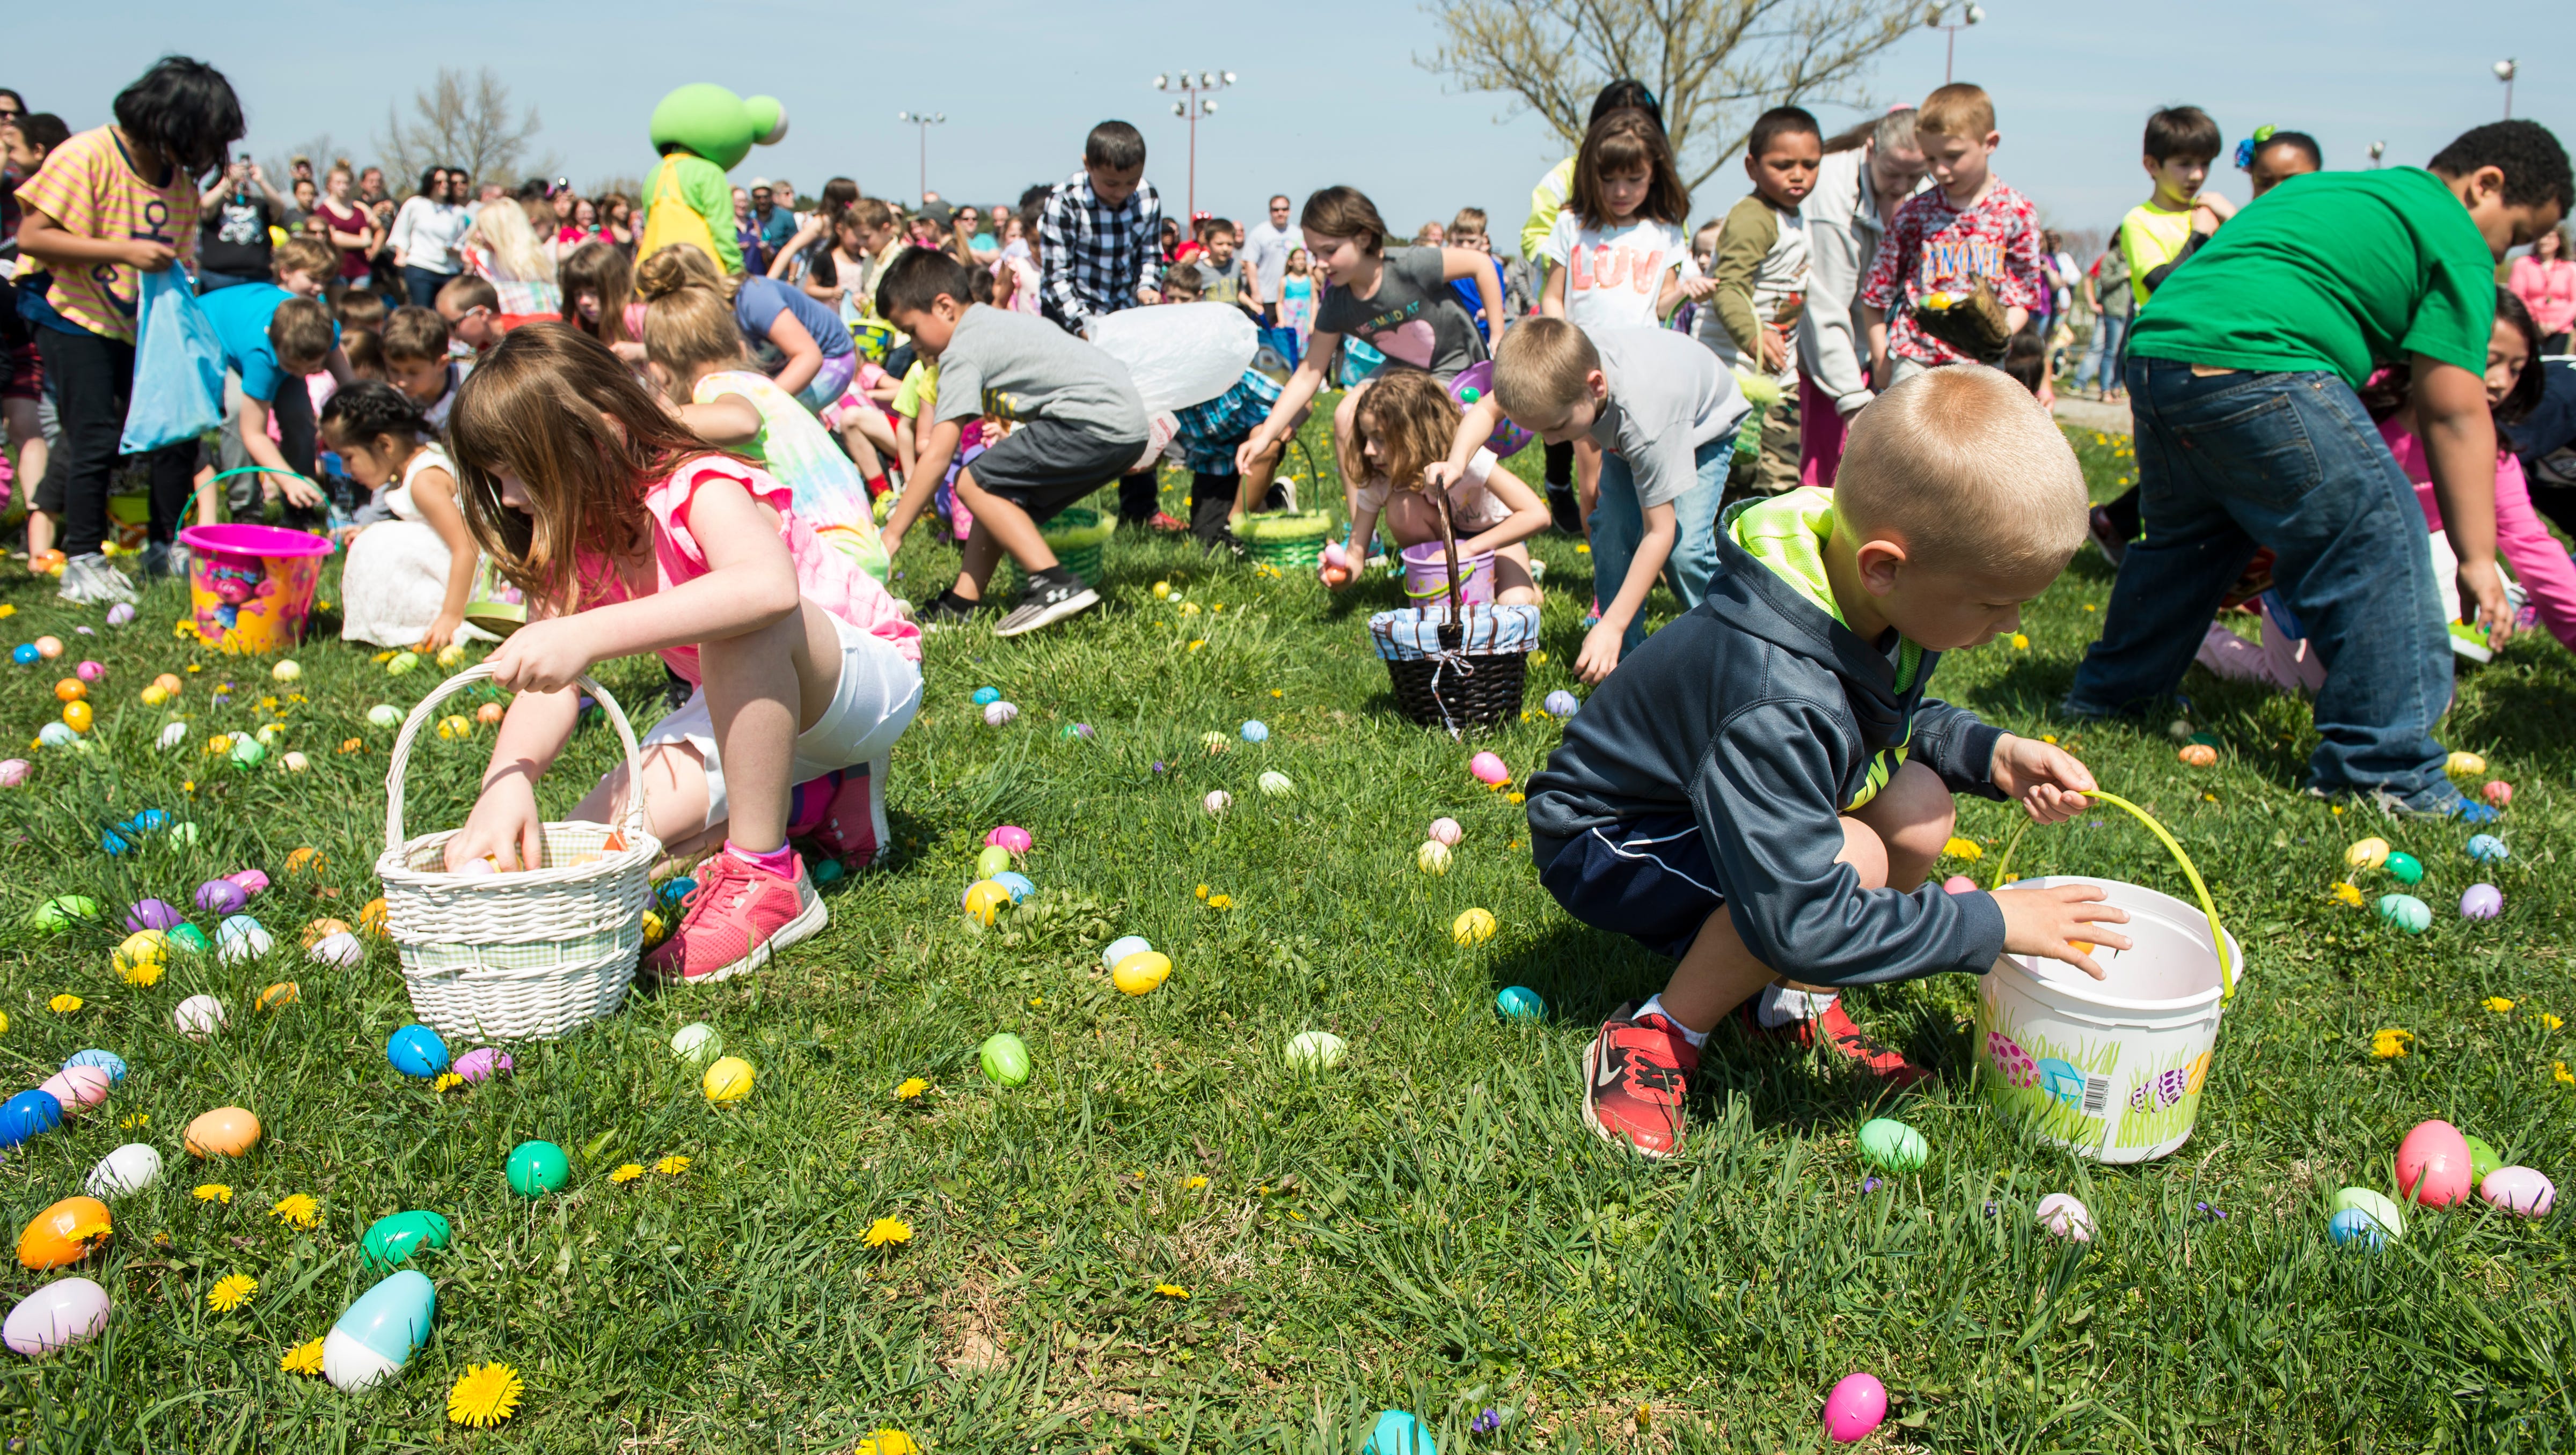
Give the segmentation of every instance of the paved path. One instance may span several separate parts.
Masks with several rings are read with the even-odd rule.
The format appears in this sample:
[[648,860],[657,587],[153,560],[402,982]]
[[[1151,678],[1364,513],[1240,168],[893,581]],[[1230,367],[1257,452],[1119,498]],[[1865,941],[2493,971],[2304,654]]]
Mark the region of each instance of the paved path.
[[2057,418],[2070,424],[2111,433],[2128,434],[2133,432],[2132,417],[2127,401],[2097,402],[2060,393],[2056,397],[2054,412]]

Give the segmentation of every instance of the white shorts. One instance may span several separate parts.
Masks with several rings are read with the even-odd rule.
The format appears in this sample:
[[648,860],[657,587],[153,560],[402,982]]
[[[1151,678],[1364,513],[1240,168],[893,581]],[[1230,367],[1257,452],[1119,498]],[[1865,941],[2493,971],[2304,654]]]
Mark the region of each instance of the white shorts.
[[[832,618],[842,645],[840,676],[831,700],[819,719],[796,738],[790,784],[800,784],[835,770],[882,761],[920,709],[923,686],[921,669],[887,642],[836,616]],[[729,815],[726,785],[709,707],[702,686],[683,706],[660,720],[640,741],[647,750],[656,744],[685,743],[695,748],[704,762],[709,798],[704,828],[725,821]]]

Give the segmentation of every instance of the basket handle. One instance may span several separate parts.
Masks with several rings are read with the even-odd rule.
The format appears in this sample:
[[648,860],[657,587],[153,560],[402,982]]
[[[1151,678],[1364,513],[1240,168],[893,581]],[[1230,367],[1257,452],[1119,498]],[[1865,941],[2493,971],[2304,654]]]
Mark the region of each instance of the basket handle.
[[[387,850],[397,850],[406,840],[404,817],[405,777],[413,742],[439,705],[467,687],[494,676],[487,662],[474,665],[444,681],[414,706],[392,750],[387,781]],[[612,693],[587,673],[578,677],[575,684],[605,707],[625,753],[630,785],[627,808],[621,826],[632,839],[642,837],[645,828],[644,805],[645,791],[639,744],[628,719]]]
[[[2099,788],[2083,790],[2088,796],[2126,811],[2147,828],[2174,857],[2195,894],[2209,927],[2222,978],[2222,1005],[2232,1000],[2235,985],[2225,937],[2213,899],[2195,865],[2174,836],[2159,822],[2134,802]],[[2029,824],[2025,821],[1998,862],[1990,889],[1999,889],[2006,883],[2006,872]]]
[[1457,553],[1446,487],[1438,487],[1431,491],[1440,528],[1447,576],[1448,615],[1437,631],[1444,650],[1456,650],[1463,642],[1463,602],[1459,579]]

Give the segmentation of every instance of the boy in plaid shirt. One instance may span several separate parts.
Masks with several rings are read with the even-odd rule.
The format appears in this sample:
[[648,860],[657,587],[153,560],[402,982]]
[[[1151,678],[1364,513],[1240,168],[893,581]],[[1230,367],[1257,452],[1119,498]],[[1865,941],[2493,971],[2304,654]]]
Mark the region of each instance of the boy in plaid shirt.
[[1857,301],[1872,353],[1872,383],[1882,391],[1924,370],[1961,360],[1964,356],[1921,330],[1915,314],[1929,293],[1968,294],[1986,280],[2005,312],[2008,331],[2017,332],[2045,296],[2040,220],[2031,201],[1992,175],[1988,158],[2000,142],[1991,100],[1981,88],[1961,82],[1933,91],[1916,116],[1916,131],[1936,184],[1908,200],[1889,224]]
[[[1158,193],[1142,179],[1147,149],[1140,133],[1127,122],[1112,120],[1095,125],[1085,141],[1083,170],[1052,189],[1040,215],[1041,312],[1067,331],[1082,336],[1096,317],[1160,300],[1158,235],[1162,218]],[[1179,530],[1182,523],[1160,512],[1154,474],[1149,468],[1120,481],[1120,520]]]

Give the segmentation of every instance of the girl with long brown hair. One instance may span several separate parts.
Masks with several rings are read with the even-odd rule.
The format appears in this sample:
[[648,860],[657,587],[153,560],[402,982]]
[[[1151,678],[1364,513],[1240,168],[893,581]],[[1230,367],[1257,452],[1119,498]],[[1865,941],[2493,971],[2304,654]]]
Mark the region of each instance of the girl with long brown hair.
[[[1382,513],[1397,550],[1442,539],[1436,506],[1427,493],[1424,469],[1447,458],[1462,417],[1446,386],[1422,371],[1397,371],[1377,380],[1356,411],[1352,433],[1367,476],[1354,493],[1351,510],[1353,559],[1363,551]],[[1500,464],[1490,450],[1478,449],[1466,470],[1450,479],[1447,490],[1451,526],[1460,562],[1491,552],[1496,603],[1537,605],[1539,594],[1525,541],[1551,524],[1546,506],[1530,488]],[[1353,577],[1332,585],[1338,591]]]

